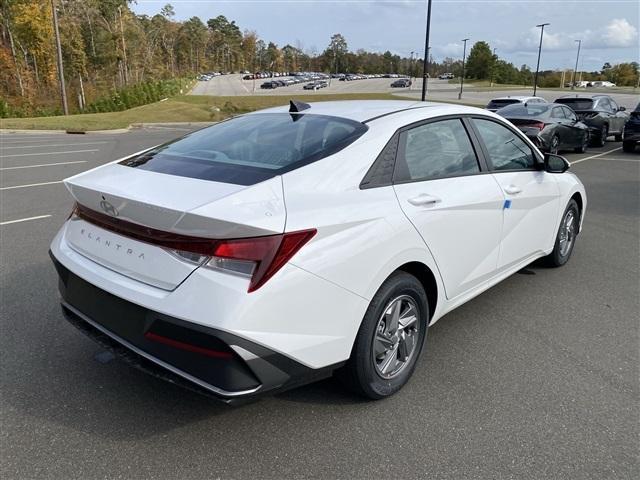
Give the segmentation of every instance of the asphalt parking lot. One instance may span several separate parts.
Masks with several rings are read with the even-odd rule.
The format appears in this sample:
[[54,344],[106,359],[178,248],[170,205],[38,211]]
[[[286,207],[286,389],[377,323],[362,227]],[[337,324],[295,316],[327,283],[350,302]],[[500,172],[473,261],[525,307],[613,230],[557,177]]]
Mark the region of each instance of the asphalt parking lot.
[[0,382],[0,475],[4,478],[488,478],[638,479],[639,392],[640,154],[622,153],[620,143],[609,142],[604,148],[567,156],[587,189],[589,204],[583,232],[579,237],[570,263],[561,269],[527,268],[441,319],[429,332],[426,350],[410,383],[396,396],[381,402],[365,402],[346,393],[331,379],[238,407],[228,407],[143,374],[116,360],[103,362],[102,349],[65,322],[58,306],[57,277],[47,253],[49,243],[73,205],[61,179],[180,135],[185,129],[154,128],[118,134],[0,134]]
[[[332,78],[328,87],[317,90],[304,90],[303,86],[309,82],[273,89],[261,89],[259,85],[272,79],[241,80],[243,75],[231,74],[214,77],[208,81],[198,81],[190,93],[194,95],[239,96],[255,95],[268,96],[278,95],[287,96],[308,96],[328,94],[385,93],[390,93],[419,100],[421,96],[422,78],[415,79],[411,88],[391,88],[390,85],[396,78],[379,78],[350,81],[341,81]],[[551,102],[564,95],[575,94],[608,94],[620,105],[632,111],[638,103],[638,93],[629,88],[611,89],[580,89],[573,92],[569,89],[544,89],[540,88],[536,94]],[[532,89],[495,89],[477,88],[466,83],[461,101],[484,106],[493,98],[504,96],[532,95]],[[428,81],[428,99],[439,101],[458,101],[459,84],[435,78]]]

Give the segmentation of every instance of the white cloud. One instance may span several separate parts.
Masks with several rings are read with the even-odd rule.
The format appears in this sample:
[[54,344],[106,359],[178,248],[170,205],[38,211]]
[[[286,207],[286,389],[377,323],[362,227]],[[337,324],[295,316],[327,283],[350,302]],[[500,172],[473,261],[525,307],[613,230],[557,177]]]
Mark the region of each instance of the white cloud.
[[638,33],[636,28],[625,19],[613,19],[604,29],[601,36],[601,39],[604,45],[608,47],[631,47],[635,45],[638,46]]
[[[463,43],[450,43],[440,46],[434,46],[431,53],[437,56],[448,57],[461,57],[463,53]],[[468,51],[470,47],[472,45],[468,42],[467,49]]]
[[[545,28],[543,40],[543,49],[549,51],[559,51],[576,49],[575,39],[583,40],[583,47],[591,49],[624,48],[638,46],[638,30],[627,19],[621,19],[613,19],[605,26],[596,30],[585,30],[577,32],[554,32],[552,25]],[[516,52],[528,52],[537,50],[540,37],[540,28],[534,27],[529,30],[515,42],[504,46],[507,51]]]

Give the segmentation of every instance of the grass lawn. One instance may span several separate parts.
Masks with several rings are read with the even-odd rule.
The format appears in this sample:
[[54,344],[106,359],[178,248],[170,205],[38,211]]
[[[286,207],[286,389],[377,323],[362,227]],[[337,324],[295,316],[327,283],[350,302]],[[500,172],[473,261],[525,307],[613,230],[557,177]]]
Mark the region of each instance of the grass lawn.
[[[216,121],[235,115],[273,106],[286,105],[289,100],[289,96],[213,96],[181,95],[163,101],[119,112],[80,114],[65,116],[0,119],[0,129],[70,130],[84,131],[126,128],[132,124],[141,123],[203,122]],[[406,98],[386,93],[370,94],[315,94],[312,98],[300,97],[304,101],[357,100],[379,99],[384,100],[400,100]]]

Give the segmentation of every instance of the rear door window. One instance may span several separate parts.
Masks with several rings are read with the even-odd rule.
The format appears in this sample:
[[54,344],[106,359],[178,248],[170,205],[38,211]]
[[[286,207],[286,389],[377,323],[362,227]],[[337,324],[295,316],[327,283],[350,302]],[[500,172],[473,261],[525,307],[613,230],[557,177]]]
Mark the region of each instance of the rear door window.
[[555,103],[560,103],[568,106],[572,108],[573,110],[578,111],[592,110],[594,102],[590,99],[578,98],[561,98],[557,99]]
[[198,131],[121,162],[122,165],[160,173],[244,185],[251,185],[334,154],[349,145],[367,131],[368,127],[362,123],[343,118],[322,115],[278,113],[262,113],[237,117]]
[[478,173],[480,170],[477,158],[471,142],[465,128],[460,119],[452,119],[428,123],[415,127],[403,133],[400,140],[400,153],[396,166],[394,181],[401,182],[427,180]]

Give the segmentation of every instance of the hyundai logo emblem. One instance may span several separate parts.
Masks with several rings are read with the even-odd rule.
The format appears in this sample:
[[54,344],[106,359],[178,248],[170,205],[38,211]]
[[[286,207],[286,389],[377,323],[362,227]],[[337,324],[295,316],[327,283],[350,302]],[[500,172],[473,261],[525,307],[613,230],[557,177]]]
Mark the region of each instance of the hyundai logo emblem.
[[103,197],[102,196],[102,201],[100,202],[100,206],[103,211],[109,215],[115,217],[117,217],[119,214],[118,210],[109,202]]

